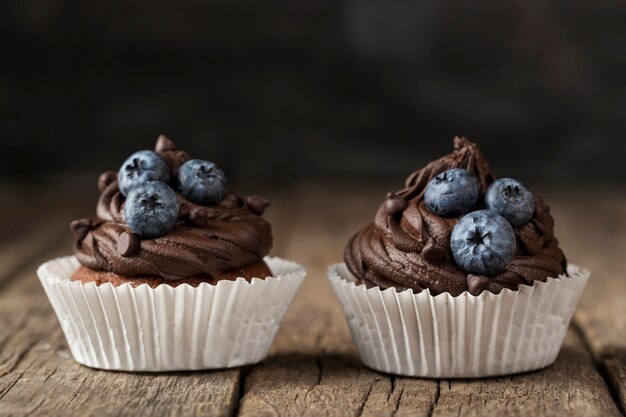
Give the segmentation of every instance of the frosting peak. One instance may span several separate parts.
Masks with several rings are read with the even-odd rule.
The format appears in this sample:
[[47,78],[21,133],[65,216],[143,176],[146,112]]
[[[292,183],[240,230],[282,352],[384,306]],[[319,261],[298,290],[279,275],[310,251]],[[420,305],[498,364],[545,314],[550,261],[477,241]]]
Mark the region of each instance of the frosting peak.
[[467,290],[476,295],[485,290],[498,293],[504,288],[517,290],[520,284],[532,284],[534,280],[544,281],[549,277],[565,273],[565,258],[553,233],[553,220],[549,212],[549,206],[540,198],[535,198],[536,210],[530,221],[515,229],[517,248],[514,258],[502,273],[490,277],[468,274],[455,265],[449,246],[451,231],[461,216],[449,218],[437,216],[426,208],[423,201],[424,192],[429,181],[440,173],[449,169],[462,168],[466,169],[477,178],[480,186],[480,197],[474,209],[482,209],[483,196],[489,186],[495,179],[478,146],[465,138],[455,137],[453,152],[430,163],[408,176],[403,189],[388,194],[386,199],[377,211],[374,221],[361,230],[349,241],[344,254],[346,263],[351,272],[368,286],[391,287],[401,290],[410,288],[417,292],[427,288],[435,295],[446,291],[455,296]]
[[[192,203],[177,193],[180,205],[178,221],[170,231],[154,239],[141,239],[131,232],[124,220],[124,197],[119,191],[116,172],[108,171],[99,176],[98,187],[101,192],[97,206],[97,220],[83,219],[74,221],[71,226],[76,236],[75,253],[80,263],[93,270],[112,272],[123,276],[146,275],[157,275],[169,280],[177,280],[205,274],[214,278],[225,272],[242,268],[261,261],[270,251],[272,244],[272,236],[270,224],[261,216],[270,201],[257,196],[243,198],[232,193],[226,194],[221,202],[208,206]],[[180,166],[190,158],[186,152],[179,150],[171,140],[162,135],[157,140],[155,151],[165,159],[174,177]]]

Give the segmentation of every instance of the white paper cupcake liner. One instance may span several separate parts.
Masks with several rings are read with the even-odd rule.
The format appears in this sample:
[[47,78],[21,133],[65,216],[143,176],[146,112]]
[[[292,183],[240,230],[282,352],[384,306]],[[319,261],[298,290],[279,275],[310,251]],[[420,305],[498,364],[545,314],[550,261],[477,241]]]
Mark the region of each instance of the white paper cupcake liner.
[[242,278],[232,281],[221,281],[214,285],[203,283],[196,287],[185,284],[174,287],[163,285],[153,288],[143,284],[134,288],[127,284],[120,285],[73,282],[69,280],[79,265],[74,255],[49,261],[39,267],[37,273],[61,325],[75,361],[90,367],[113,370],[138,371],[164,371],[226,368],[256,363],[265,358],[288,306],[307,274],[299,264],[270,256],[265,260],[274,276],[264,279],[254,278],[249,282]]
[[365,285],[356,285],[354,277],[343,263],[328,267],[329,280],[341,304],[355,344],[365,365],[378,371],[407,376],[441,378],[482,377],[512,374],[543,368],[553,363],[557,356],[575,308],[590,275],[590,271],[571,264],[567,268],[568,275],[529,285],[521,285],[518,292],[505,289],[498,295],[485,291],[477,297],[465,292],[455,298],[446,292],[433,297],[427,289],[416,294],[411,289],[399,292],[392,288],[382,290],[377,287],[367,289]]

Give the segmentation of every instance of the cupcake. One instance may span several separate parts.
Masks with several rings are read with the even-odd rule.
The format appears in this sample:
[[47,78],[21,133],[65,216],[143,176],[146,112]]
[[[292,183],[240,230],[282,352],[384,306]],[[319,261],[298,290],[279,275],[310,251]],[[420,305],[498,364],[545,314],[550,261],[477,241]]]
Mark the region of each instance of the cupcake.
[[191,158],[166,137],[160,136],[153,151],[145,150],[134,153],[124,162],[118,172],[107,171],[98,178],[99,197],[95,219],[79,219],[70,224],[75,236],[75,255],[49,261],[38,268],[38,275],[59,320],[75,360],[82,364],[96,368],[135,371],[159,371],[225,368],[258,362],[266,356],[286,309],[305,276],[304,268],[293,262],[267,256],[272,246],[271,226],[262,216],[270,201],[258,196],[242,197],[226,191],[227,183],[224,173],[212,162]]
[[588,270],[567,262],[555,236],[549,206],[518,180],[494,177],[478,146],[463,137],[454,139],[454,151],[416,171],[407,178],[403,189],[389,193],[377,212],[374,221],[356,233],[345,248],[345,263],[329,267],[329,279],[341,304],[363,363],[374,369],[400,375],[430,377],[480,377],[510,374],[542,368],[554,362],[575,308],[590,274]]

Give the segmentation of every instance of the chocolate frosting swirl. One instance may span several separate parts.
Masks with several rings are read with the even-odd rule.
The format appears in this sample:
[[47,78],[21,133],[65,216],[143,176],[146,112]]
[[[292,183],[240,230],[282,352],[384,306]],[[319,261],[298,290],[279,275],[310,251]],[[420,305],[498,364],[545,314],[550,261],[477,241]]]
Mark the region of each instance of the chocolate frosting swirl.
[[[217,278],[221,273],[245,267],[260,261],[269,253],[272,245],[272,236],[270,224],[260,216],[269,203],[266,199],[256,196],[242,198],[234,194],[227,194],[220,203],[209,206],[203,206],[192,203],[177,193],[180,203],[179,218],[176,225],[167,233],[154,239],[141,239],[132,233],[124,220],[124,196],[119,192],[116,172],[109,171],[102,174],[98,182],[101,193],[97,206],[97,220],[83,219],[72,222],[72,228],[76,235],[75,254],[82,265],[97,271],[108,271],[124,276],[143,275],[157,275],[169,280],[176,280],[204,274]],[[188,153],[178,150],[170,140],[163,136],[158,139],[155,150],[166,160],[174,175],[179,166],[190,158]]]
[[362,229],[350,240],[345,250],[344,258],[350,271],[368,287],[377,286],[384,288],[393,287],[400,291],[411,288],[416,292],[428,288],[433,295],[448,291],[453,297],[467,290],[476,296],[485,290],[498,294],[503,288],[517,290],[520,284],[531,284],[536,280],[542,281],[565,273],[566,260],[553,233],[553,221],[547,204],[540,198],[536,197],[536,209],[531,221],[515,229],[517,244],[516,254],[505,270],[496,276],[486,276],[467,274],[455,264],[449,247],[451,231],[460,217],[446,218],[435,215],[424,206],[423,197],[426,186],[431,179],[443,171],[454,168],[465,168],[478,179],[482,195],[473,210],[483,209],[482,198],[488,187],[495,179],[478,146],[464,138],[456,137],[454,141],[454,151],[450,154],[432,162],[411,174],[406,180],[403,190],[388,194],[387,199],[379,208],[373,222]]

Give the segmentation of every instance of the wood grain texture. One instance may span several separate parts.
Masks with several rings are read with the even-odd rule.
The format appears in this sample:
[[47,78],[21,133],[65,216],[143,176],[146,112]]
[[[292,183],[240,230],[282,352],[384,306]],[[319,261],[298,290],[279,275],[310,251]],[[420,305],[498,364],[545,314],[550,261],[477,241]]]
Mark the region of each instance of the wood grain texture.
[[510,376],[478,380],[441,381],[439,398],[434,407],[432,416],[557,416],[620,416],[621,414],[612,399],[605,382],[597,371],[588,352],[576,333],[569,330],[558,358],[554,365],[542,371]]
[[[542,193],[551,202],[557,223],[557,234],[570,261],[592,268],[592,277],[575,316],[575,327],[569,331],[556,364],[546,370],[508,377],[474,380],[431,380],[394,377],[366,369],[359,360],[342,313],[325,276],[326,265],[341,261],[344,244],[357,229],[370,221],[387,188],[326,188],[304,184],[268,193],[274,204],[266,214],[274,226],[275,240],[274,254],[303,263],[310,273],[288,311],[266,362],[242,369],[207,372],[136,374],[92,370],[73,362],[59,326],[33,270],[41,262],[70,252],[71,238],[64,219],[62,226],[45,221],[34,234],[20,233],[0,245],[0,276],[6,277],[0,288],[0,415],[19,416],[41,415],[86,416],[148,415],[161,416],[187,415],[298,416],[527,416],[619,416],[626,397],[626,303],[622,302],[626,289],[624,253],[626,222],[626,196],[600,192],[581,198],[572,193]],[[5,223],[0,232],[12,228]]]

